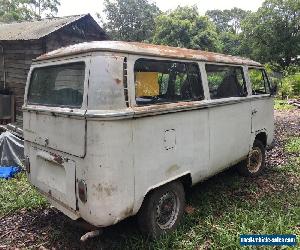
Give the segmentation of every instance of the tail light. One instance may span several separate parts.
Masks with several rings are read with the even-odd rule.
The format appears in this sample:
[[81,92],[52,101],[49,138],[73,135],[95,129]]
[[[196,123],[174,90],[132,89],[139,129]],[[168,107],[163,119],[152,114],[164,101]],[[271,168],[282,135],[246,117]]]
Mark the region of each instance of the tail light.
[[80,180],[78,183],[78,193],[80,200],[84,203],[88,202],[87,201],[87,188],[86,184],[84,180]]

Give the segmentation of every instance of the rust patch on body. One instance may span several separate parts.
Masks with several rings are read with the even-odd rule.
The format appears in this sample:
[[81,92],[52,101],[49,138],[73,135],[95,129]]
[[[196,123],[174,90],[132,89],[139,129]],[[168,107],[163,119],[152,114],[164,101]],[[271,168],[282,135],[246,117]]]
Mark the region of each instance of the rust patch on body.
[[51,154],[50,152],[51,156],[55,157],[52,159],[59,164],[61,164],[59,165],[63,164],[63,162],[64,162],[62,157],[56,154],[52,153]]
[[136,113],[149,112],[154,112],[167,110],[172,109],[177,109],[192,108],[196,108],[200,106],[202,104],[201,101],[196,101],[194,102],[181,102],[161,104],[145,106],[135,107],[133,109]]
[[117,78],[115,79],[114,79],[117,84],[121,84],[122,82],[123,81]]
[[106,185],[99,183],[101,184],[95,185],[94,183],[93,187],[96,191],[97,192],[96,195],[98,195],[111,196],[113,192],[115,192],[117,189],[118,188],[110,184]]

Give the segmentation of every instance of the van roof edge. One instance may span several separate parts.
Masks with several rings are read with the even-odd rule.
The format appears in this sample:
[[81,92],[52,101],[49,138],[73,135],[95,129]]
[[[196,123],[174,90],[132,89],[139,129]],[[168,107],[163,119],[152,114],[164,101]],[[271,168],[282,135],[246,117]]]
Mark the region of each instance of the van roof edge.
[[219,53],[175,47],[134,42],[112,41],[96,41],[92,42],[86,42],[73,45],[67,47],[63,47],[53,51],[49,52],[38,57],[35,61],[47,60],[50,59],[67,56],[76,55],[89,52],[105,51],[110,52],[133,54],[151,56],[156,56],[161,57],[183,59],[204,61],[211,62],[225,63],[232,64],[238,64],[256,66],[262,66],[260,63],[247,58],[236,56],[227,55]]

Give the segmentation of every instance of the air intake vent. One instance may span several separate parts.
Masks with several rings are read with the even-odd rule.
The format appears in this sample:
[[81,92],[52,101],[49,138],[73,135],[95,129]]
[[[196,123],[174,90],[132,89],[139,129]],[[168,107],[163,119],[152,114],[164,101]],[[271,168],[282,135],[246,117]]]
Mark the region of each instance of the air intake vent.
[[125,98],[126,106],[129,107],[129,103],[128,90],[128,84],[127,77],[128,79],[127,63],[127,58],[125,57],[123,65],[123,78],[124,90],[124,94]]

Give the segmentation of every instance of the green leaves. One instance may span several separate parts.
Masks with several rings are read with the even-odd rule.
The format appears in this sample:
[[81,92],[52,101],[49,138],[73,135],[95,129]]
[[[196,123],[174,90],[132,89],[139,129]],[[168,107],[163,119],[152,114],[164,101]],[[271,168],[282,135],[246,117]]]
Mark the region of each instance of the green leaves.
[[152,36],[154,28],[154,19],[160,12],[158,8],[155,4],[151,4],[146,0],[118,0],[114,1],[110,0],[105,0],[104,2],[105,8],[104,12],[108,21],[104,24],[104,28],[113,40],[136,41],[145,41],[149,40]]
[[235,7],[235,8],[224,10],[210,10],[206,12],[206,16],[207,16],[214,22],[217,27],[218,32],[228,32],[232,33],[237,34],[241,32],[241,22],[251,13],[250,11],[246,11]]
[[215,51],[221,51],[221,46],[216,29],[212,22],[208,20],[208,18],[204,16],[200,16],[196,7],[178,7],[173,11],[169,12],[159,15],[156,19],[155,26],[155,30],[152,42],[156,44],[161,44],[179,47]]
[[251,56],[257,60],[264,62],[270,62],[279,64],[283,69],[291,65],[300,53],[300,1],[288,0],[266,0],[256,13],[253,13],[246,18],[242,25],[244,42],[251,48]]
[[56,14],[58,10],[58,6],[60,5],[60,0],[0,0],[0,22],[6,22],[21,21],[26,20],[39,19],[42,17],[48,17],[52,16]]

